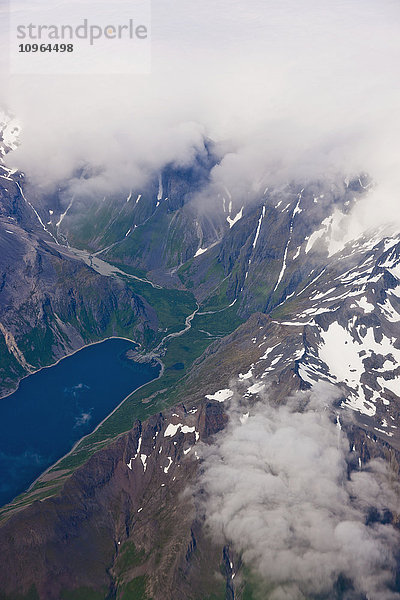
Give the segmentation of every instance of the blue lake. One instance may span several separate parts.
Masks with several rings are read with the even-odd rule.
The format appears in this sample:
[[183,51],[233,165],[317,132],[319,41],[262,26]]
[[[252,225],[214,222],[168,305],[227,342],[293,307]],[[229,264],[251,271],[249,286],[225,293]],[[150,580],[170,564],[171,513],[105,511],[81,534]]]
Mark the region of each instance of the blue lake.
[[126,355],[127,351],[136,347],[134,343],[120,339],[112,339],[87,347],[61,361],[56,365],[42,370],[22,380],[17,391],[0,401],[0,505],[7,503],[24,490],[48,467],[69,451],[76,441],[93,430],[129,393],[158,376],[160,368],[131,361]]

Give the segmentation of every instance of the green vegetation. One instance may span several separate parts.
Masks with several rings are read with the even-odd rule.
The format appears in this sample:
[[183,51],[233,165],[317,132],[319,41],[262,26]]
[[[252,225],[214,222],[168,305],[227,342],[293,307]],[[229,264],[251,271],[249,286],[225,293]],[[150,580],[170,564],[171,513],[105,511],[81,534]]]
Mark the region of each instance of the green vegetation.
[[242,594],[242,600],[255,600],[257,599],[255,587],[251,577],[249,577],[245,579],[245,581],[244,586]]
[[[147,273],[145,270],[122,263],[117,262],[106,259],[108,263],[129,274],[143,279],[147,279]],[[101,257],[103,255],[100,255],[100,259]]]
[[107,590],[100,591],[94,590],[86,587],[82,587],[74,590],[65,591],[61,592],[61,600],[104,600],[107,596]]
[[19,345],[28,363],[37,368],[46,365],[51,364],[54,360],[52,352],[52,348],[54,343],[54,334],[48,326],[32,328]]
[[2,383],[2,386],[5,391],[12,391],[15,387],[15,383],[26,374],[25,370],[16,359],[12,353],[8,349],[3,334],[0,333],[0,379]]
[[135,578],[131,581],[124,587],[122,591],[122,595],[119,596],[119,600],[151,600],[146,591],[147,580],[147,576],[140,576]]
[[279,320],[284,320],[289,317],[290,317],[294,314],[298,313],[302,311],[301,306],[301,300],[295,296],[294,298],[289,300],[280,306],[274,309],[270,314],[271,318]]
[[[85,462],[97,451],[121,434],[129,430],[136,419],[143,420],[175,403],[178,389],[183,391],[186,376],[194,362],[216,338],[227,335],[239,326],[242,321],[236,314],[236,305],[212,314],[199,314],[194,317],[191,328],[181,336],[167,340],[165,352],[162,358],[165,368],[162,377],[149,383],[129,396],[121,406],[94,432],[79,443],[73,452],[62,459],[49,472],[53,479],[45,483],[38,481],[31,490],[15,499],[13,503],[2,510],[1,517],[6,517],[12,509],[30,504],[35,499],[42,499],[55,494],[62,486],[63,478]],[[163,330],[154,338],[149,340],[148,349],[157,344],[166,335],[171,332],[181,331],[184,327],[186,317],[196,310],[196,302],[194,296],[189,292],[170,289],[159,289],[145,283],[127,278],[127,282],[132,291],[144,297],[155,310]],[[121,326],[119,335],[129,337],[125,329]],[[113,322],[113,327],[122,320],[118,314]],[[90,327],[91,315],[87,315],[87,323]],[[201,306],[200,313],[204,310]]]
[[0,522],[8,517],[8,515],[12,513],[15,508],[23,508],[29,506],[32,502],[37,500],[39,501],[51,496],[54,496],[63,486],[63,482],[58,482],[54,480],[46,483],[49,489],[38,493],[39,488],[43,487],[40,482],[34,485],[32,489],[28,492],[24,492],[14,499],[11,504],[1,507],[0,514]]
[[123,546],[121,551],[116,560],[114,567],[117,577],[119,577],[125,573],[128,570],[135,567],[140,565],[144,562],[146,554],[143,550],[137,551],[134,543],[128,540]]
[[86,249],[97,250],[110,245],[116,242],[124,236],[128,228],[126,224],[132,222],[135,208],[134,203],[125,203],[118,205],[114,198],[110,197],[105,199],[100,203],[93,203],[85,207],[85,212],[80,212],[78,218],[73,214],[77,207],[75,203],[72,210],[62,225],[68,230],[68,237],[70,244],[77,248]]
[[150,305],[156,312],[161,328],[167,328],[173,331],[179,331],[184,323],[187,316],[194,312],[197,306],[195,298],[191,292],[183,291],[172,289],[162,289],[154,288],[150,285],[139,281],[126,278],[126,282],[135,294],[141,295]]
[[114,260],[120,262],[131,262],[131,260],[125,260],[129,257],[135,257],[135,261],[139,262],[143,255],[149,253],[153,249],[158,248],[164,241],[166,232],[168,231],[168,224],[173,215],[167,216],[161,215],[162,207],[160,207],[156,214],[154,213],[149,221],[145,222],[136,229],[134,233],[123,239],[122,243],[115,246],[108,254],[110,260]]
[[22,595],[18,594],[18,595],[13,594],[12,596],[4,595],[4,594],[0,592],[0,600],[40,600],[39,597],[37,590],[35,586],[32,586],[28,593],[26,595]]
[[198,330],[206,331],[213,336],[219,337],[227,335],[236,329],[243,321],[237,314],[235,305],[234,305],[213,314],[202,314],[196,315],[195,323]]
[[230,303],[226,295],[229,283],[229,278],[225,277],[223,266],[217,259],[213,260],[210,265],[201,278],[198,277],[197,268],[194,259],[190,259],[179,268],[177,273],[179,278],[188,290],[195,287],[199,287],[205,284],[210,288],[209,298],[204,301],[203,306],[204,310],[214,310],[225,307]]
[[194,258],[192,258],[184,263],[178,270],[177,272],[178,276],[181,281],[187,288],[192,287],[193,287],[193,281],[192,283],[189,279],[190,275],[190,270],[194,262]]
[[225,583],[221,583],[220,585],[221,589],[220,593],[217,592],[211,595],[207,595],[204,599],[204,597],[199,598],[199,600],[226,600],[226,588]]

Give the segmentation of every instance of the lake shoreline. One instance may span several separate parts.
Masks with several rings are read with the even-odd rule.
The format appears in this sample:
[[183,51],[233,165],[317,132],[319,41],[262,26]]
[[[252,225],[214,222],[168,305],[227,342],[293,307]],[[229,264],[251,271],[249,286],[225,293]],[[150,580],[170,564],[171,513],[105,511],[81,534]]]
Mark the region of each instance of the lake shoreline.
[[[138,391],[151,383],[160,379],[163,375],[165,370],[165,366],[161,359],[155,357],[151,357],[160,365],[160,372],[157,377],[143,384],[128,394],[96,427],[90,432],[75,442],[74,446],[65,454],[38,476],[34,482],[27,488],[23,494],[29,493],[40,480],[63,460],[74,452],[81,442],[96,432],[126,401],[131,396]],[[121,432],[109,440],[110,443],[118,437],[127,432]],[[14,500],[13,501],[7,504],[12,504]],[[127,339],[125,338],[117,338],[120,339]],[[0,508],[1,510],[4,506]]]
[[[163,376],[165,369],[163,361],[151,352],[140,354],[141,344],[124,336],[108,336],[107,338],[86,344],[55,361],[52,365],[44,366],[20,379],[15,394],[19,395],[11,399],[12,394],[3,397],[4,417],[3,422],[4,436],[3,440],[13,435],[15,425],[10,429],[4,429],[8,416],[12,414],[15,418],[22,414],[32,423],[38,418],[42,428],[49,427],[50,438],[41,445],[46,448],[44,456],[54,454],[53,461],[43,464],[43,470],[38,469],[36,478],[26,481],[26,486],[9,499],[5,498],[1,504],[2,508],[13,505],[17,498],[32,491],[39,481],[43,481],[51,470],[56,469],[58,464],[66,457],[75,452],[77,448],[89,437],[97,431],[136,391],[141,389],[149,383],[156,381]],[[73,408],[61,413],[56,412],[56,421],[49,414],[49,420],[40,412],[46,409],[46,405],[48,394],[45,382],[58,380],[50,379],[53,367],[57,368],[61,382],[65,376],[79,377],[78,381],[83,381],[88,384],[89,388],[81,383],[76,387],[95,390],[102,395],[105,410],[101,409],[102,402],[99,406],[99,420],[93,415],[94,424],[92,428],[85,427],[86,431],[82,431],[80,436],[70,440],[72,444],[62,449],[63,441],[58,442],[57,429],[60,423],[60,418],[74,420]],[[33,403],[28,418],[24,407],[29,398],[37,397],[31,394],[39,394],[41,399],[39,404]],[[30,439],[25,438],[23,444],[36,443],[34,432]],[[88,379],[84,379],[88,365],[93,373]],[[19,478],[22,484],[28,470],[24,469]],[[119,368],[115,364],[121,364],[125,374],[119,377]],[[136,383],[130,379],[130,368],[135,375]],[[39,441],[38,451],[35,445],[35,451],[40,456],[41,443]],[[71,406],[68,399],[63,405],[75,407],[74,400]],[[11,477],[9,481],[18,482],[18,477]],[[36,425],[33,429],[25,423],[28,431],[36,430]],[[69,393],[67,388],[62,392],[62,386],[58,393]],[[115,397],[118,403],[114,404],[111,400]],[[38,378],[30,378],[30,375],[38,375]],[[64,361],[69,357],[73,362]],[[120,349],[116,355],[114,348]],[[110,352],[116,356],[111,358]],[[53,430],[53,420],[56,427]],[[49,442],[53,437],[55,442]],[[14,483],[9,485],[11,490]],[[104,381],[105,386],[99,382]],[[54,403],[52,403],[53,409],[54,416]],[[96,374],[98,367],[100,372]],[[14,417],[14,423],[18,422]],[[17,460],[17,456],[11,460]]]
[[119,339],[128,341],[140,347],[142,345],[138,342],[129,338],[121,336],[110,336],[100,340],[86,344],[77,349],[72,351],[65,355],[61,357],[55,362],[45,366],[43,366],[23,376],[18,382],[15,388],[11,391],[4,395],[0,395],[0,401],[7,398],[15,393],[19,389],[21,382],[29,377],[34,375],[42,371],[42,370],[51,368],[57,365],[65,359],[70,357],[83,350],[92,346],[100,344],[108,340],[115,339]]

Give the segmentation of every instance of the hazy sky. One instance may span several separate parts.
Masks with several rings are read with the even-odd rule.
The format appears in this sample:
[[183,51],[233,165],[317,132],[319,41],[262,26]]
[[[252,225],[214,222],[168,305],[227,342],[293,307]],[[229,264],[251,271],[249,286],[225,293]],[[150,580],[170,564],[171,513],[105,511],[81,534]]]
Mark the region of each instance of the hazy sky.
[[[229,151],[213,174],[215,180],[224,182],[234,195],[254,186],[254,182],[266,177],[271,182],[326,176],[342,177],[366,170],[380,184],[379,215],[388,214],[396,208],[398,184],[399,130],[400,6],[397,0],[253,0],[243,1],[229,0],[193,2],[186,0],[152,0],[152,69],[150,75],[113,76],[108,74],[93,76],[2,76],[0,102],[20,117],[24,127],[21,147],[8,161],[42,183],[70,177],[77,165],[89,164],[96,168],[96,178],[85,182],[99,193],[121,186],[139,186],[146,176],[169,162],[189,163],[194,153],[200,151],[205,137],[228,142]],[[377,199],[374,195],[367,214],[372,216]],[[82,3],[68,2],[72,12],[78,10]],[[14,0],[12,8],[28,4],[25,0]]]

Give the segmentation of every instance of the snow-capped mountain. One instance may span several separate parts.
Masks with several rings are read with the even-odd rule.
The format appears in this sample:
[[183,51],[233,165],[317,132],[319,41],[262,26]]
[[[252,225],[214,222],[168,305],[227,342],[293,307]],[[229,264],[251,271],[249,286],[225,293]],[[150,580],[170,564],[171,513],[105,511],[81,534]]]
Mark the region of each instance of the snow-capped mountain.
[[280,308],[281,319],[274,321],[287,331],[292,345],[296,335],[298,340],[291,355],[278,343],[271,346],[271,337],[267,336],[268,342],[263,342],[261,347],[268,347],[261,361],[255,365],[261,379],[267,380],[281,370],[284,365],[295,359],[296,373],[307,386],[322,380],[340,386],[345,398],[345,404],[361,415],[375,419],[375,430],[386,438],[395,437],[398,421],[398,404],[400,395],[398,366],[400,357],[399,338],[400,309],[399,296],[400,284],[399,273],[399,237],[389,237],[379,241],[373,236],[353,242],[343,251],[335,255],[317,271],[313,280],[302,289],[294,293]]

